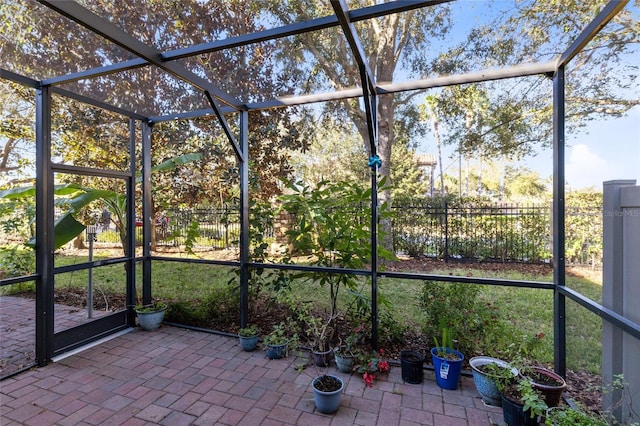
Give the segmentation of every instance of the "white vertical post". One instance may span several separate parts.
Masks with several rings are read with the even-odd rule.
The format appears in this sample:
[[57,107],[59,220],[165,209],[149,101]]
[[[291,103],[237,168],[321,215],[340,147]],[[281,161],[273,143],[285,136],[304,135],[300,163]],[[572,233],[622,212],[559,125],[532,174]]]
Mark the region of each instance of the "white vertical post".
[[[623,315],[628,319],[640,325],[640,310],[638,306],[640,300],[640,186],[621,187],[621,204],[623,216],[622,230],[624,238],[622,242],[623,266]],[[628,386],[626,394],[635,396],[622,405],[622,419],[623,423],[640,420],[637,417],[630,419],[631,409],[638,416],[640,412],[640,340],[624,332],[622,337],[623,357],[623,369],[624,379]]]
[[[635,204],[635,213],[640,212],[640,193],[635,185],[636,180],[617,180],[603,182],[603,277],[602,300],[603,306],[638,323],[640,319],[636,305],[640,299],[640,263],[638,259],[640,251],[640,217],[633,217],[631,204]],[[622,330],[607,321],[603,321],[602,346],[602,376],[604,384],[609,385],[614,381],[615,376],[622,374],[626,382],[632,383],[631,379],[635,380],[636,389],[640,378],[640,359],[638,355],[640,351],[639,342],[631,336],[625,336]],[[603,398],[603,409],[608,410],[617,405],[623,395],[621,391],[604,393]],[[622,407],[617,407],[613,413],[619,420],[624,415]],[[629,195],[623,195],[632,189],[639,195],[635,203]],[[635,345],[635,351],[631,351]]]
[[[89,319],[93,319],[93,268],[94,267],[90,266],[88,272],[88,281],[87,304],[87,314]],[[93,244],[96,239],[97,229],[97,225],[88,225],[86,229],[87,229],[87,239],[89,243],[89,256],[88,260],[91,264],[93,261]]]

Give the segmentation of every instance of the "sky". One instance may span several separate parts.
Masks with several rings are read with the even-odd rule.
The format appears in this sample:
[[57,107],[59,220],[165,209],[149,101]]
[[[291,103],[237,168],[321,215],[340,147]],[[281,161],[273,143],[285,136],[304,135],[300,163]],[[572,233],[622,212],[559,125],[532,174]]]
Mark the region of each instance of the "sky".
[[[634,179],[640,186],[640,105],[630,110],[626,117],[601,121],[595,121],[589,124],[586,128],[575,134],[566,133],[565,158],[565,176],[568,187],[573,190],[592,188],[601,191],[603,182],[611,180]],[[524,158],[518,164],[538,172],[541,178],[550,178],[553,173],[553,154],[551,149],[546,149],[531,157]],[[447,173],[452,174],[454,167],[457,171],[457,157],[453,152],[453,148],[446,147],[444,153],[448,160],[444,160],[445,167],[451,165]],[[435,153],[434,143],[428,143],[421,145],[431,149],[421,149],[422,151]]]
[[[577,189],[593,188],[601,190],[603,181],[623,179],[635,179],[640,186],[640,104],[629,110],[625,117],[593,121],[576,133],[566,131],[565,166],[566,183],[570,189]],[[479,23],[497,11],[512,7],[512,2],[497,1],[492,3],[493,9],[487,8],[490,3],[471,0],[465,3],[453,3],[461,9],[452,9],[455,23],[460,24],[458,28],[454,27],[453,37],[460,39],[466,36],[470,22]],[[534,156],[525,158],[517,163],[538,172],[542,178],[551,177],[553,172],[552,149],[541,150]],[[444,147],[443,156],[449,160],[443,160],[444,168],[450,167],[446,173],[455,174],[457,170],[457,157],[452,147]],[[418,152],[437,154],[433,135],[428,135],[426,140],[419,145]],[[640,69],[640,49],[636,49],[636,55],[627,54],[624,58]],[[625,7],[636,17],[640,16],[640,11],[632,1]],[[636,96],[640,96],[640,89],[635,89]]]
[[[626,117],[593,122],[579,132],[574,134],[566,133],[565,158],[565,175],[568,188],[576,190],[590,188],[601,190],[603,182],[612,180],[633,179],[640,185],[640,105],[630,110]],[[538,172],[542,178],[552,177],[553,172],[553,158],[552,149],[539,152],[536,156],[524,158],[519,164]]]

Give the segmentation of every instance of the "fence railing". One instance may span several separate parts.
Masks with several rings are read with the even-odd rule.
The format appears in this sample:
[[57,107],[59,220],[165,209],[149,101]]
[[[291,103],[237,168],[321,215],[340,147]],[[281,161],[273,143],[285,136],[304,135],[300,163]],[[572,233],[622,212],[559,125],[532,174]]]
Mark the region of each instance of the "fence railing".
[[[536,205],[503,204],[499,205],[409,205],[396,203],[392,209],[391,229],[395,253],[435,258],[485,261],[547,263],[552,261],[551,206],[546,204]],[[188,241],[195,248],[224,249],[238,247],[240,233],[239,210],[238,205],[228,204],[217,207],[169,208],[156,218],[156,246],[161,247],[183,246]],[[566,232],[565,239],[566,260],[568,264],[599,266],[602,258],[602,219],[601,206],[595,205],[590,207],[580,208],[568,206],[565,215]],[[276,219],[277,227],[265,229],[265,237],[280,242],[285,240],[284,235],[278,235],[284,229],[289,229],[293,216],[280,214]],[[113,225],[106,229],[114,232],[99,233],[97,244],[103,243],[120,244]],[[142,228],[137,226],[137,240],[142,241]],[[14,239],[0,231],[1,240]],[[362,209],[356,209],[354,216],[362,215]]]
[[239,210],[237,206],[231,205],[226,205],[219,207],[212,207],[188,209],[169,208],[162,215],[156,218],[156,245],[161,246],[177,246],[185,244],[188,238],[192,238],[194,247],[209,247],[219,249],[237,247],[240,233]]
[[548,262],[551,257],[550,220],[549,207],[532,205],[452,206],[412,206],[402,205],[393,207],[392,226],[394,251],[412,256],[423,256],[446,259],[460,259],[498,261],[535,262]]

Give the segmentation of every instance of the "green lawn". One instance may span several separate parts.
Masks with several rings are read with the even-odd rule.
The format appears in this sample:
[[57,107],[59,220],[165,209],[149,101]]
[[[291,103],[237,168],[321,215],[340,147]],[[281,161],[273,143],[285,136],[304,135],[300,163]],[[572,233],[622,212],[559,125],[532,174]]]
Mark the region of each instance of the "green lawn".
[[[540,361],[547,363],[553,360],[553,295],[551,291],[545,290],[483,285],[481,289],[481,298],[499,308],[502,316],[507,322],[530,336],[539,336],[543,347],[539,353]],[[152,267],[152,280],[153,296],[170,301],[202,301],[228,287],[228,281],[238,282],[238,278],[231,267],[176,262],[154,261]],[[574,303],[567,300],[567,334],[568,368],[597,373],[600,368],[601,331],[602,323],[600,318]],[[418,303],[422,281],[381,278],[379,283],[382,294],[389,300],[391,308],[386,310],[401,326],[420,329],[422,314]],[[113,293],[123,294],[125,273],[123,263],[93,269],[93,281],[98,295]],[[292,286],[296,300],[303,301],[317,300],[317,307],[328,309],[329,290],[311,282],[295,281]],[[437,274],[466,276],[471,273],[476,276],[546,281],[552,281],[551,275],[533,276],[515,272],[506,276],[504,271],[497,273],[476,270],[470,265],[465,265],[464,269],[452,268],[433,272]],[[567,276],[567,285],[600,302],[601,284],[585,278]],[[56,289],[87,286],[88,270],[61,274],[56,277]],[[84,262],[86,258],[75,256],[55,258],[57,267]],[[21,290],[34,284],[30,284],[1,289],[4,293]],[[368,279],[360,278],[361,291],[368,296]],[[142,282],[142,267],[138,265],[136,271],[138,284]],[[339,300],[343,309],[350,299],[344,295]],[[139,295],[141,283],[138,287]]]

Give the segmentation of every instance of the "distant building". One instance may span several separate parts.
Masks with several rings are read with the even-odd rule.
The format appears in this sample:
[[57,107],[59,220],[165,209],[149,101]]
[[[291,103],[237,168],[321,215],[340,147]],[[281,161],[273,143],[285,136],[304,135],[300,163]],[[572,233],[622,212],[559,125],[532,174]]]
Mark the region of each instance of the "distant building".
[[420,169],[423,173],[425,177],[429,182],[429,196],[433,198],[434,192],[434,179],[435,169],[437,162],[435,155],[431,154],[415,154],[414,159]]

